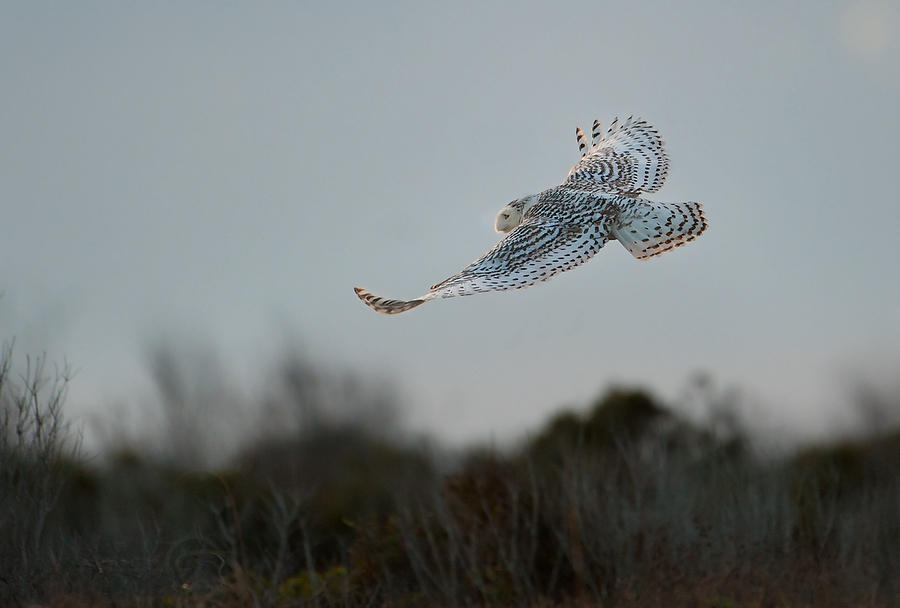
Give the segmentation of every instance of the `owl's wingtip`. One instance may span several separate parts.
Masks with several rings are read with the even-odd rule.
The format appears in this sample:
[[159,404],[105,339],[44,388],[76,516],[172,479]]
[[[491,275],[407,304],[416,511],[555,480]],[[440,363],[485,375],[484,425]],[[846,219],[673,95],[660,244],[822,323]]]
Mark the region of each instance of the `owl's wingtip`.
[[420,305],[427,300],[419,299],[408,301],[394,300],[382,298],[375,295],[360,287],[354,287],[354,291],[361,301],[369,307],[377,312],[390,315],[397,314],[407,311]]

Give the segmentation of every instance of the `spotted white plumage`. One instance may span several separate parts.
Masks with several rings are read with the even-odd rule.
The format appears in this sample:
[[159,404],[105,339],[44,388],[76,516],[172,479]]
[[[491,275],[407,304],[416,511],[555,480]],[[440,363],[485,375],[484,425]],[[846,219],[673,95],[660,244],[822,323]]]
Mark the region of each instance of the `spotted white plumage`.
[[668,174],[669,162],[663,146],[663,142],[656,130],[644,120],[630,117],[621,124],[616,117],[604,137],[599,121],[595,121],[592,131],[593,146],[570,171],[564,185],[609,194],[636,195],[641,192],[654,192],[660,189]]
[[435,285],[423,296],[411,301],[384,299],[358,287],[353,290],[365,304],[380,313],[395,314],[412,309],[430,300],[528,287],[582,264],[595,255],[608,240],[618,240],[638,260],[649,259],[693,240],[705,231],[707,223],[699,202],[663,203],[639,198],[640,192],[655,192],[662,186],[668,172],[669,162],[658,132],[644,120],[629,118],[621,124],[615,119],[604,136],[599,121],[594,121],[590,144],[580,127],[575,131],[582,158],[571,170],[563,184],[511,202],[501,210],[496,219],[496,230],[507,234],[493,248],[458,273]]

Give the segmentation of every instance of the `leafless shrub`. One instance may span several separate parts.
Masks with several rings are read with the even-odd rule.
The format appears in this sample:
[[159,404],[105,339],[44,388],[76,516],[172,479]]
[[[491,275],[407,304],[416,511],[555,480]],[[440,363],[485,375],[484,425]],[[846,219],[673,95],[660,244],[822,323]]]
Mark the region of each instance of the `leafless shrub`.
[[60,498],[67,482],[66,465],[77,455],[78,445],[72,438],[61,412],[69,380],[69,370],[64,368],[48,374],[45,356],[26,357],[23,371],[17,374],[13,368],[14,350],[11,342],[0,351],[0,483],[0,597],[15,600],[55,570],[67,549],[63,541],[51,532],[48,525],[60,505]]

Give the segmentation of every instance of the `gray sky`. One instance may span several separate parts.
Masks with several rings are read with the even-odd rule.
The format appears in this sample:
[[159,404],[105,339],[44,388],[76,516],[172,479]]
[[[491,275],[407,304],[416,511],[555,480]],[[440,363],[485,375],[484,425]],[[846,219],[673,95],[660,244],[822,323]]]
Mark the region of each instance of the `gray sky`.
[[[159,335],[208,341],[246,379],[293,334],[322,363],[396,377],[411,402],[411,424],[451,439],[505,437],[534,427],[559,405],[583,403],[612,381],[642,383],[672,397],[698,369],[745,388],[769,405],[775,423],[817,428],[840,417],[834,392],[847,368],[896,373],[900,359],[900,277],[896,247],[900,202],[894,181],[900,135],[900,12],[895,3],[590,2],[558,4],[452,3],[233,3],[3,2],[0,11],[0,317],[4,336],[16,335],[22,350],[45,350],[79,368],[70,399],[83,413],[148,388],[145,350]],[[650,199],[703,202],[711,227],[700,240],[654,261],[640,264],[613,242],[587,265],[530,290],[440,301],[393,318],[375,315],[350,290],[357,284],[385,297],[410,298],[464,266],[496,242],[492,219],[505,202],[559,183],[578,157],[573,127],[638,114],[655,124],[667,142],[672,171],[664,188]]]

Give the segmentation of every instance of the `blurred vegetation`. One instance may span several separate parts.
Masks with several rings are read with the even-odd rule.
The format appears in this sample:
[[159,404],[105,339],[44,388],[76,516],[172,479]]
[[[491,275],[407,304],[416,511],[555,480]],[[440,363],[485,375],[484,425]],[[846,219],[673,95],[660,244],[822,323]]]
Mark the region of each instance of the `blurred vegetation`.
[[286,358],[261,412],[277,422],[223,465],[212,470],[201,448],[217,442],[216,402],[232,392],[216,386],[194,391],[176,364],[160,355],[153,364],[170,425],[168,452],[152,452],[119,445],[105,459],[85,457],[63,414],[68,378],[65,370],[48,370],[44,359],[27,360],[23,372],[12,371],[12,346],[0,352],[0,605],[121,606],[723,606],[898,606],[900,597],[900,433],[885,429],[868,437],[807,447],[789,454],[763,455],[734,425],[726,432],[686,421],[642,389],[611,389],[583,412],[560,412],[532,436],[510,450],[472,449],[452,456],[393,431],[398,415],[387,390],[345,377],[323,374],[297,356]]

